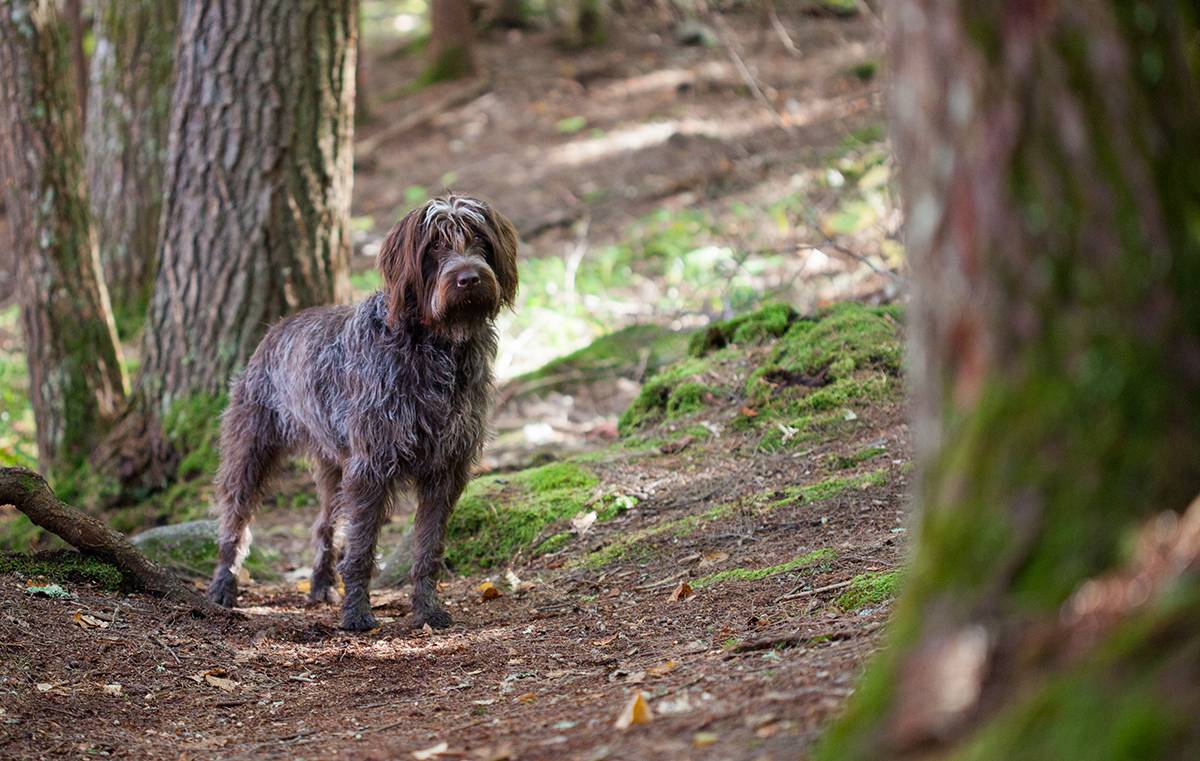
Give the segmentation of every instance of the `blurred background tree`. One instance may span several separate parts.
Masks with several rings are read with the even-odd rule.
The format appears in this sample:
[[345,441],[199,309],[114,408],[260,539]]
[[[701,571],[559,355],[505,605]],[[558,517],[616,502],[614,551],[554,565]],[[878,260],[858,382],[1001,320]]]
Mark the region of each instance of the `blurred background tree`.
[[[919,537],[906,591],[891,626],[891,648],[879,657],[821,757],[831,759],[926,758],[1191,758],[1200,753],[1197,635],[1200,601],[1194,557],[1200,502],[1179,522],[1175,515],[1200,493],[1200,165],[1200,21],[1193,6],[1184,3],[984,4],[938,0],[904,0],[892,4],[893,128],[907,210],[907,238],[916,284],[909,315],[915,346],[911,371],[916,403]],[[1173,543],[1182,560],[1164,559]]]
[[167,149],[173,76],[175,29],[178,6],[176,0],[99,0],[95,1],[94,48],[91,63],[89,110],[85,131],[86,176],[100,256],[119,333],[124,340],[135,336],[143,321],[157,269],[157,236],[162,207],[164,164]]
[[79,115],[71,53],[71,32],[60,3],[47,0],[13,0],[0,7],[0,106],[8,121],[0,154],[19,283],[18,291],[29,378],[29,396],[36,426],[39,467],[53,477],[65,477],[83,464],[125,399],[125,382],[113,319],[100,269],[85,189]]
[[300,308],[347,300],[357,5],[352,1],[245,0],[220,4],[199,0],[180,2],[179,32],[158,248],[158,271],[143,332],[141,370],[136,381],[132,406],[103,449],[103,469],[129,484],[160,485],[173,479],[180,454],[196,447],[187,434],[200,424],[207,428],[222,406],[228,379],[247,359],[270,323]]

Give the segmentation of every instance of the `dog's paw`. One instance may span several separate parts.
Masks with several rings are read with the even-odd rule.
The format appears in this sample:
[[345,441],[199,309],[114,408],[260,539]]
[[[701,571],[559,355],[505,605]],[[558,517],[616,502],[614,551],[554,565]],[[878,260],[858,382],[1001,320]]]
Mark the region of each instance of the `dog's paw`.
[[336,604],[341,602],[342,597],[336,588],[330,585],[318,585],[314,584],[311,588],[307,598],[310,605]]
[[451,617],[447,611],[439,606],[431,606],[414,610],[412,625],[413,628],[422,628],[426,624],[435,629],[444,629],[450,627],[453,622]]
[[234,608],[237,602],[238,592],[237,580],[232,574],[226,573],[214,579],[207,590],[207,596],[209,600],[218,605],[227,608]]
[[379,626],[378,622],[376,618],[369,609],[364,610],[354,609],[344,609],[342,612],[340,625],[342,629],[349,631],[367,631],[375,628]]

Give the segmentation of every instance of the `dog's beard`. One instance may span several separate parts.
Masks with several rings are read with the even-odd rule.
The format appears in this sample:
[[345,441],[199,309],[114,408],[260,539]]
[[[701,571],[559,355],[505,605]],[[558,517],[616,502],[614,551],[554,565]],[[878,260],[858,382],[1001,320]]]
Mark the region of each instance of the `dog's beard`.
[[451,277],[441,277],[433,293],[430,304],[430,312],[434,324],[446,326],[456,333],[478,326],[482,327],[495,317],[499,309],[499,295],[498,286],[491,272],[487,271],[477,286],[468,290],[459,289]]

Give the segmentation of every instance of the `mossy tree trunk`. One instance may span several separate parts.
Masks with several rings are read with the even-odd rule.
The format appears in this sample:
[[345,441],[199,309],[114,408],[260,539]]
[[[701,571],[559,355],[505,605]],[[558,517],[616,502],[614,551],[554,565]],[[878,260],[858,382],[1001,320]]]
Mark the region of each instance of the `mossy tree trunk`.
[[59,0],[8,0],[0,6],[0,111],[4,121],[0,159],[18,280],[22,327],[26,348],[40,467],[53,476],[67,473],[84,461],[125,398],[125,383],[108,296],[101,276],[83,181],[81,140],[70,51],[70,34]]
[[[1131,584],[1088,582],[1102,576],[1117,580],[1154,565],[1130,549],[1132,534],[1169,510],[1182,510],[1200,490],[1200,54],[1195,6],[1184,2],[981,4],[959,0],[899,0],[888,7],[895,140],[906,198],[908,243],[916,288],[911,307],[912,377],[917,416],[919,534],[906,591],[895,612],[888,648],[870,669],[845,718],[832,728],[820,756],[838,760],[928,757],[963,759],[1117,759],[1195,757],[1199,753],[1200,585],[1196,579],[1200,550],[1193,533],[1175,561]],[[1179,526],[1195,531],[1200,503]]]
[[103,469],[130,485],[159,486],[174,476],[173,465],[187,442],[176,440],[162,422],[170,419],[186,429],[216,420],[186,421],[189,409],[211,419],[213,401],[223,396],[230,377],[248,358],[269,325],[280,317],[308,306],[344,301],[349,297],[348,267],[357,3],[352,0],[242,0],[220,3],[209,0],[181,0],[157,273],[142,340],[143,363],[130,409],[112,438]]
[[144,317],[155,275],[157,237],[162,205],[164,166],[171,101],[175,27],[178,8],[176,0],[96,0],[95,46],[91,64],[91,95],[85,133],[86,174],[99,250],[119,333],[126,337],[136,332]]
[[562,27],[561,32],[562,43],[569,48],[584,48],[602,45],[607,40],[610,20],[610,12],[608,0],[556,0],[558,13]]
[[1200,53],[1196,8],[1186,3],[973,3],[966,0],[900,0],[888,6],[895,141],[906,199],[908,244],[916,286],[910,314],[920,482],[917,494],[920,528],[906,592],[895,611],[889,648],[878,658],[820,754],[824,758],[1188,758],[1200,752],[1200,657],[1200,545],[1192,534],[1175,562],[1133,584],[1089,582],[1099,576],[1117,580],[1152,565],[1142,551],[1129,553],[1133,534],[1148,523],[1172,533],[1196,528],[1200,503],[1180,522],[1155,516],[1185,507],[1200,490]]
[[471,76],[476,70],[474,51],[474,28],[470,6],[466,0],[430,0],[431,35],[429,45],[429,62],[421,80],[430,83]]

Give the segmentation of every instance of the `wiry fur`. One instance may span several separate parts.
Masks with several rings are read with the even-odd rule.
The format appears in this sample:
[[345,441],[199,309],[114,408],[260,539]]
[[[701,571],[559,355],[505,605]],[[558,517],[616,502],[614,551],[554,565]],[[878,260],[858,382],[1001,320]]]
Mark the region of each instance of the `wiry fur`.
[[[482,202],[462,195],[435,199],[404,218],[388,235],[378,260],[385,287],[357,305],[312,308],[285,319],[270,329],[232,389],[221,432],[221,462],[216,483],[220,517],[219,560],[208,595],[227,607],[237,602],[236,571],[249,541],[249,523],[273,472],[284,456],[304,452],[313,463],[321,507],[313,532],[315,554],[310,598],[316,602],[335,600],[338,573],[343,579],[342,627],[358,631],[376,626],[367,595],[378,535],[398,488],[417,495],[412,564],[414,626],[446,627],[451,620],[436,598],[436,574],[441,564],[446,523],[484,444],[493,389],[492,367],[497,341],[493,321],[502,307],[511,306],[517,289],[516,234],[508,220]],[[346,548],[338,561],[333,533],[339,522],[346,524]]]

